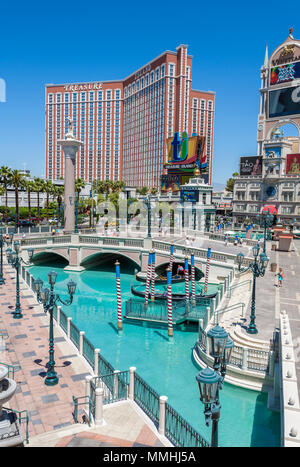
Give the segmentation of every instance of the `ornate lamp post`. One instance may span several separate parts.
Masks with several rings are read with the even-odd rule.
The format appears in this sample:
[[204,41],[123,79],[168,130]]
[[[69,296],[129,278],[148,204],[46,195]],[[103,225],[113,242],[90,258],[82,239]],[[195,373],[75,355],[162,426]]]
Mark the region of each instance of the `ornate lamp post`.
[[219,398],[219,392],[223,387],[227,364],[230,362],[231,354],[234,343],[229,337],[225,329],[217,325],[207,332],[208,342],[208,351],[210,356],[214,358],[213,370],[207,366],[207,367],[199,372],[196,378],[199,387],[200,399],[205,406],[204,410],[206,425],[209,426],[212,420],[211,447],[218,447],[218,424],[220,417],[220,412],[221,406]]
[[43,281],[40,279],[35,280],[33,285],[35,291],[37,295],[38,302],[43,304],[44,309],[45,313],[49,311],[50,318],[49,337],[49,361],[46,366],[47,366],[47,374],[45,380],[45,384],[49,386],[53,386],[58,383],[59,379],[55,370],[54,351],[54,343],[53,320],[53,310],[55,305],[59,302],[67,306],[71,305],[76,288],[76,283],[72,280],[67,283],[68,291],[70,296],[69,300],[64,301],[60,298],[58,294],[54,294],[54,287],[56,280],[57,274],[55,271],[51,271],[48,275],[48,281],[50,285],[50,290],[47,288],[43,288]]
[[[251,302],[251,308],[250,323],[247,329],[247,333],[252,334],[257,334],[258,332],[255,322],[255,305],[256,283],[256,278],[264,276],[269,260],[269,259],[264,252],[259,254],[260,249],[258,245],[257,245],[252,248],[254,262],[250,263],[249,267],[244,269],[243,272],[247,271],[247,270],[251,269],[253,274],[252,297]],[[241,271],[241,265],[243,261],[244,255],[241,253],[237,254],[238,270]],[[259,255],[259,260],[257,259]]]
[[3,275],[3,251],[4,239],[3,234],[3,230],[1,227],[0,232],[0,285],[4,284],[5,282]]
[[149,194],[145,197],[146,207],[147,205],[148,219],[148,232],[147,237],[150,238],[151,238],[151,207],[150,194],[148,193]]
[[[258,222],[261,228],[262,227],[264,230],[264,236],[263,253],[267,254],[266,253],[266,240],[269,239],[269,228],[273,223],[274,217],[270,212],[268,208],[268,211],[264,211],[259,215],[257,217]],[[267,237],[268,234],[268,239]]]
[[20,241],[14,241],[14,252],[10,247],[6,250],[8,262],[10,264],[15,268],[16,272],[16,305],[15,310],[13,316],[14,319],[19,319],[23,317],[21,308],[20,299],[20,295],[19,274],[21,262],[30,266],[34,251],[32,248],[28,248],[29,263],[22,259],[24,258],[19,257],[20,245]]

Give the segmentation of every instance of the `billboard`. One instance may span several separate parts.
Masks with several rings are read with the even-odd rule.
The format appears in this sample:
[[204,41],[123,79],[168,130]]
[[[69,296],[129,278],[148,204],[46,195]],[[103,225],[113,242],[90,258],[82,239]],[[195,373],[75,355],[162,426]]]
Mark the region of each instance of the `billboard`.
[[266,148],[265,150],[265,154],[267,158],[280,158],[281,156],[281,147],[274,147],[270,148]]
[[173,137],[167,139],[168,162],[167,167],[178,168],[192,168],[197,160],[201,158],[201,164],[204,157],[205,137],[193,136],[189,137],[187,132],[185,130],[182,134],[181,140],[178,132],[175,132]]
[[180,182],[181,182],[179,174],[169,174],[167,175],[162,175],[161,182],[161,191],[168,191],[171,187],[173,193],[180,190]]
[[272,91],[269,92],[269,118],[275,117],[292,115],[296,114],[300,114],[300,86],[292,86],[294,87],[285,88]]
[[270,79],[270,85],[274,85],[283,83],[291,81],[295,79],[300,78],[300,62],[295,62],[297,63],[290,63],[290,64],[273,67],[271,70]]
[[293,174],[300,175],[300,154],[287,154],[286,159],[286,174],[293,175]]
[[260,156],[253,156],[249,157],[241,157],[240,160],[240,175],[261,175],[262,173],[262,157]]
[[195,203],[199,201],[199,191],[197,190],[181,190],[180,195],[181,202],[195,202]]

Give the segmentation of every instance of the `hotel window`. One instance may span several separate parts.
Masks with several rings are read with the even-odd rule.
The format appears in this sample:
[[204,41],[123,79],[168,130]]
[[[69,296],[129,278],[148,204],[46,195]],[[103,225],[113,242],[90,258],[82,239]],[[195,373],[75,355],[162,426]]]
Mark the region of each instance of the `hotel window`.
[[141,78],[141,89],[145,88],[144,87],[144,78]]
[[155,72],[151,71],[150,75],[150,79],[151,85],[154,81],[154,73]]
[[197,106],[198,101],[195,97],[193,100],[192,118],[192,133],[196,134],[197,132]]
[[285,201],[292,202],[293,200],[293,192],[284,192],[283,195],[283,201]]
[[160,71],[158,67],[155,71],[155,77],[156,81],[159,80],[159,75]]
[[140,81],[138,80],[137,79],[136,86],[137,91],[139,91],[140,87]]
[[145,79],[146,85],[147,87],[149,84],[149,74],[147,74]]
[[161,68],[161,77],[164,77],[165,75],[165,65],[162,65]]

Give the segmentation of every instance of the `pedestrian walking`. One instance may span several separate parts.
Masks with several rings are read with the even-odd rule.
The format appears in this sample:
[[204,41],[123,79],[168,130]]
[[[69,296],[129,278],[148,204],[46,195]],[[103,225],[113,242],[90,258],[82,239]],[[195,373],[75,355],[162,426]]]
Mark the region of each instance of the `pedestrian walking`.
[[226,247],[228,243],[228,234],[226,234],[225,236],[225,240],[224,243]]
[[278,282],[277,286],[280,287],[282,286],[282,282],[284,277],[284,274],[282,268],[279,268],[279,271],[276,275],[275,273],[275,277],[278,276]]

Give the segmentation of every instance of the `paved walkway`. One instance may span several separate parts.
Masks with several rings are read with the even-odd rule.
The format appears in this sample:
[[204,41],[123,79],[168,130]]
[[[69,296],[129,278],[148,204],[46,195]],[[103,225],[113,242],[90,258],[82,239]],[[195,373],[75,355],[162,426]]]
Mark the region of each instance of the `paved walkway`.
[[[72,414],[73,410],[72,395],[81,396],[85,394],[85,377],[90,373],[89,368],[84,359],[78,355],[74,346],[68,341],[60,328],[54,326],[56,368],[59,378],[59,382],[56,386],[50,387],[44,384],[48,359],[49,316],[44,313],[43,309],[36,301],[34,294],[22,280],[21,283],[21,302],[23,318],[17,320],[13,318],[13,312],[15,308],[15,271],[8,266],[4,268],[5,285],[0,288],[0,304],[2,312],[0,318],[0,334],[7,333],[8,337],[0,342],[0,362],[15,365],[20,365],[21,369],[15,373],[14,378],[18,385],[15,395],[6,406],[21,411],[27,409],[29,414],[29,435],[31,440],[30,445],[37,446],[71,445],[86,446],[112,445],[117,446],[147,445],[152,446],[161,444],[160,438],[154,426],[141,410],[140,414],[127,403],[117,409],[115,404],[105,407],[105,416],[106,425],[99,431],[91,432],[87,425],[74,425]],[[65,429],[71,431],[66,439]],[[61,436],[65,439],[60,441]]]

